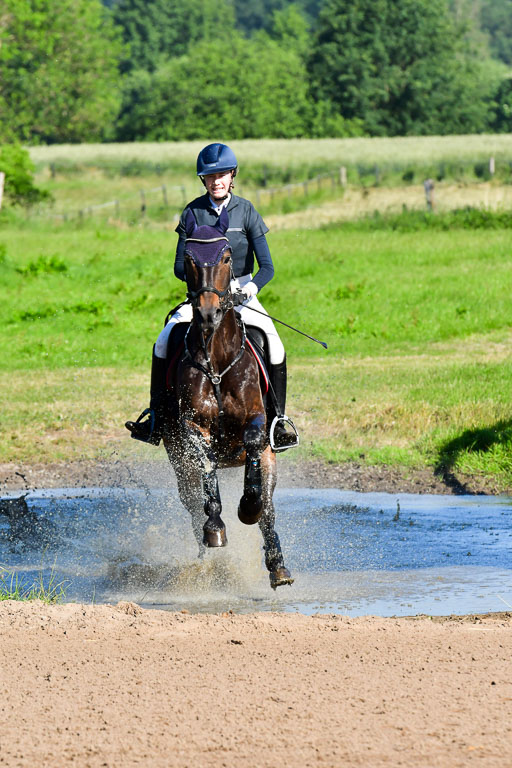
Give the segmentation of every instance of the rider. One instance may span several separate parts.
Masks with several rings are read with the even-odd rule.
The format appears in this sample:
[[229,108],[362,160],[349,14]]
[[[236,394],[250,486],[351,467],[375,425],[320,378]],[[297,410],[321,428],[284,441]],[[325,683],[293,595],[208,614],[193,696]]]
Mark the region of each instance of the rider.
[[[274,390],[280,415],[285,415],[286,389],[287,376],[285,350],[273,323],[258,300],[257,294],[274,277],[274,267],[265,235],[268,229],[260,215],[249,201],[233,194],[234,180],[239,166],[234,153],[226,144],[214,143],[203,148],[197,157],[197,173],[206,189],[206,193],[189,203],[183,212],[176,230],[179,236],[173,272],[180,280],[185,280],[185,220],[188,210],[192,211],[198,225],[214,225],[224,207],[229,215],[229,228],[226,234],[231,245],[234,277],[230,287],[240,303],[236,308],[246,324],[256,326],[264,332],[268,341],[270,362],[270,381]],[[129,421],[125,423],[134,438],[157,445],[161,441],[166,389],[166,362],[169,337],[177,323],[191,322],[193,313],[192,305],[186,302],[173,314],[160,334],[153,349],[150,408],[143,412],[136,422]],[[291,447],[297,444],[297,435],[286,431],[283,421],[277,421],[274,432],[274,443],[277,448]],[[254,256],[259,268],[253,278]],[[265,314],[250,311],[249,307],[253,307]]]

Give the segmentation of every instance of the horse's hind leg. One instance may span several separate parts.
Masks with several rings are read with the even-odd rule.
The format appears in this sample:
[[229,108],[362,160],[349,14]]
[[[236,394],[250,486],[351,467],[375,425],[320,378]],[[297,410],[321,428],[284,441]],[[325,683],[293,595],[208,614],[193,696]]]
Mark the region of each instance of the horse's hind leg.
[[265,564],[269,572],[270,584],[273,589],[286,584],[291,585],[294,581],[289,570],[286,568],[278,534],[275,530],[275,511],[273,503],[273,497],[276,481],[276,460],[275,455],[269,446],[262,455],[262,489],[264,512],[259,522],[259,526],[262,533],[264,542]]

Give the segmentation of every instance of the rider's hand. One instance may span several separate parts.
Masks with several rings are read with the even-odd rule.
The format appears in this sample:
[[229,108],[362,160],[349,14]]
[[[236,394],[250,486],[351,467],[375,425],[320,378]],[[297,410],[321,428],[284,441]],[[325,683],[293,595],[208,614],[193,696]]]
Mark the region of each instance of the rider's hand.
[[237,287],[235,290],[232,282],[232,290],[233,302],[234,306],[239,306],[243,304],[258,293],[258,288],[254,282],[250,281],[241,288]]

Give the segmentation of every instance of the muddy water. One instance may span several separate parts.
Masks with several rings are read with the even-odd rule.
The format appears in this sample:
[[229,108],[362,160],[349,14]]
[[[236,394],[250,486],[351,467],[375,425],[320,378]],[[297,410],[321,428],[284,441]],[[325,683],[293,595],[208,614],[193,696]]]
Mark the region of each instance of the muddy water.
[[281,537],[286,563],[295,577],[294,586],[271,591],[262,558],[261,537],[257,527],[246,528],[235,518],[239,487],[221,478],[224,516],[228,529],[228,548],[208,551],[203,561],[199,561],[187,513],[182,508],[173,489],[132,491],[88,488],[30,492],[23,502],[10,503],[18,494],[5,495],[0,503],[0,564],[28,583],[36,576],[66,582],[66,600],[113,602],[123,599],[169,610],[249,612],[263,610],[335,613],[350,615],[410,615],[422,613],[437,615],[497,611],[512,607],[512,500],[504,497],[365,494],[335,490],[283,489],[276,491],[277,529]]

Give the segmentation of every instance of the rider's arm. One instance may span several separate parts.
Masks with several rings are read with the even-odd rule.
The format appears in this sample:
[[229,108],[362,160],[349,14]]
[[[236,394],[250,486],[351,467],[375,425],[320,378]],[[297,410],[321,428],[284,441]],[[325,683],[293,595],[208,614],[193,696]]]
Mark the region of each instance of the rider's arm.
[[182,238],[181,233],[180,233],[177,245],[175,260],[174,265],[174,273],[177,278],[183,281],[187,280],[186,279],[185,272],[185,263],[184,259],[185,245],[185,234]]
[[274,276],[274,267],[268,244],[264,234],[253,239],[253,247],[257,263],[259,268],[251,283],[249,283],[243,288],[245,289],[253,283],[256,288],[255,293],[259,292]]

